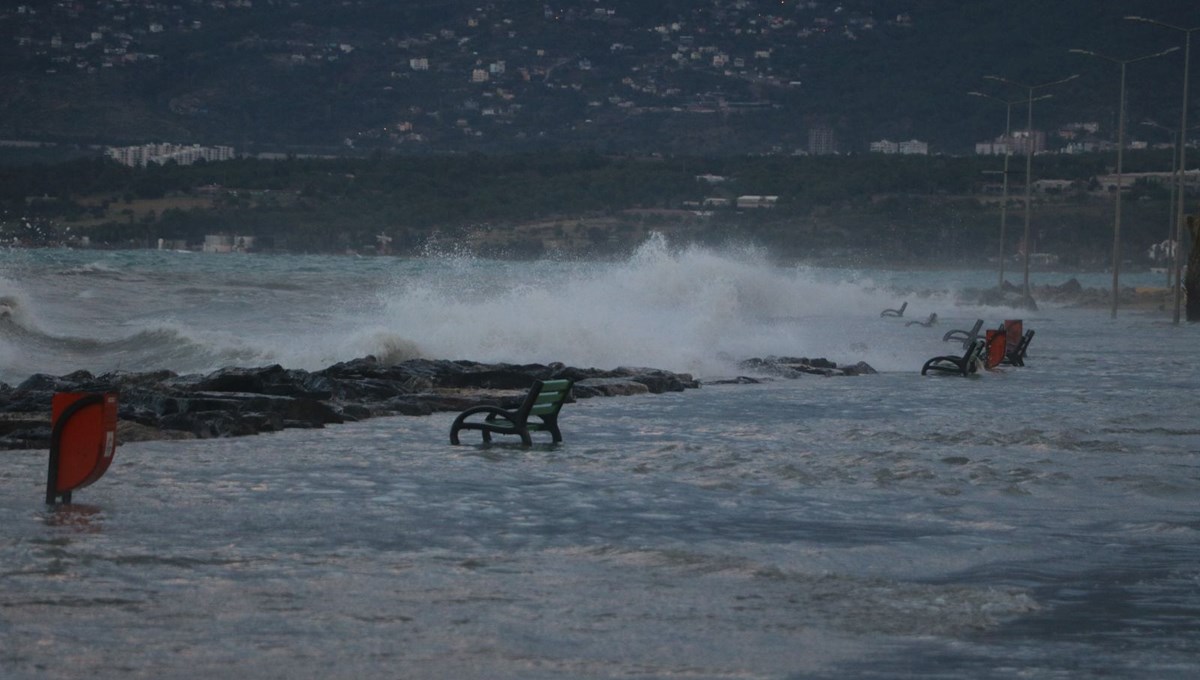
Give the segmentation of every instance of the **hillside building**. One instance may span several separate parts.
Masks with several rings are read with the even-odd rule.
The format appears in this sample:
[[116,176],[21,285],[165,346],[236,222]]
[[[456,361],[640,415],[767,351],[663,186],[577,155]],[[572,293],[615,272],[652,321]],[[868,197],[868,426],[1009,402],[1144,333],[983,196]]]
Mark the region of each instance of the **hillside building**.
[[837,141],[835,132],[831,127],[818,127],[810,128],[808,135],[808,150],[811,155],[828,155],[837,153]]
[[209,253],[229,253],[254,251],[256,245],[256,237],[245,235],[213,234],[207,234],[202,247],[202,252]]
[[1032,152],[1036,154],[1044,152],[1046,148],[1046,133],[1042,131],[1033,131],[1032,136],[1027,130],[1013,131],[1010,137],[1002,135],[989,142],[980,142],[975,145],[975,151],[977,155],[1003,155],[1007,153],[1015,155],[1025,155],[1032,144]]
[[739,208],[758,209],[773,208],[777,203],[779,197],[774,195],[743,195],[736,198],[736,206]]
[[105,151],[109,157],[125,165],[133,167],[144,167],[150,163],[165,164],[170,161],[174,161],[180,165],[190,165],[199,160],[212,161],[233,160],[236,156],[235,148],[228,146],[181,145],[166,143],[119,147],[110,147]]
[[928,155],[928,143],[917,140],[911,140],[903,142],[892,142],[885,139],[870,144],[870,151],[874,153],[912,155]]

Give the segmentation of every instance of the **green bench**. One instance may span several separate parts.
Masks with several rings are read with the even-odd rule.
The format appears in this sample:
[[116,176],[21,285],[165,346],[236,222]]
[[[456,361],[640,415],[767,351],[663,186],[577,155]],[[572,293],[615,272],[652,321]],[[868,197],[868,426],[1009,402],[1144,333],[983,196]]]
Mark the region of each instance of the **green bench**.
[[1015,366],[1025,366],[1024,361],[1029,343],[1034,335],[1035,331],[1032,329],[1025,331],[1013,348],[1007,351],[1002,363]]
[[[549,432],[554,443],[562,442],[562,437],[557,421],[558,413],[570,394],[572,381],[568,379],[545,380],[535,380],[529,392],[520,406],[515,410],[508,410],[489,405],[483,405],[470,408],[459,414],[453,422],[450,433],[450,442],[455,445],[460,444],[459,434],[460,430],[480,430],[484,442],[490,442],[492,434],[518,435],[526,446],[532,445],[531,432],[540,431]],[[530,417],[537,417],[539,421],[530,421]]]
[[938,317],[936,313],[932,313],[924,320],[913,320],[906,323],[906,327],[908,326],[919,325],[925,327],[931,327],[937,324]]
[[982,327],[984,323],[984,319],[977,319],[973,327],[968,330],[951,330],[945,333],[943,337],[943,342],[948,342],[952,340],[960,342],[965,349],[970,343],[970,342],[980,337]]
[[958,374],[964,376],[968,376],[976,372],[980,366],[985,364],[986,343],[982,340],[976,339],[971,341],[961,357],[948,355],[931,358],[924,364],[921,370],[921,375],[925,375],[930,372],[945,374]]

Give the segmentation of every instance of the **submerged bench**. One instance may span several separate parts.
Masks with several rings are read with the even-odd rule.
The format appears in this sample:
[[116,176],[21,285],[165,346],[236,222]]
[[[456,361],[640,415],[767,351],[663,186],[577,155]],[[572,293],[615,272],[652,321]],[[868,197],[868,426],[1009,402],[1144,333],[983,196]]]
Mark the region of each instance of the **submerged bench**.
[[902,317],[908,305],[907,300],[897,309],[886,309],[881,312],[880,317]]
[[966,348],[962,356],[939,356],[926,361],[920,373],[925,376],[928,372],[953,373],[966,376],[976,372],[981,367],[990,371],[1001,365],[1024,366],[1026,353],[1034,334],[1032,329],[1024,330],[1022,320],[1005,320],[997,329],[989,329],[981,336],[978,332],[984,321],[978,320],[970,331],[950,331],[943,337],[944,341],[961,340]]
[[923,366],[921,370],[921,375],[925,375],[931,371],[939,373],[958,374],[965,376],[971,375],[977,371],[979,366],[985,362],[983,354],[985,350],[985,345],[984,341],[977,339],[970,342],[962,356],[940,356],[929,359]]
[[[456,445],[460,443],[459,434],[460,430],[480,430],[484,442],[490,442],[492,434],[518,435],[526,446],[532,445],[531,432],[538,431],[550,432],[553,442],[557,443],[563,440],[557,421],[558,414],[570,393],[572,381],[568,379],[545,380],[535,380],[529,392],[520,406],[515,410],[506,410],[496,406],[484,405],[469,408],[458,415],[451,426],[450,441]],[[530,421],[530,416],[537,417],[539,421]],[[477,419],[470,419],[474,416],[483,416]]]
[[946,332],[943,337],[943,341],[946,342],[953,340],[960,342],[964,348],[972,341],[979,337],[984,321],[983,319],[977,319],[971,329],[967,330],[951,330]]
[[925,327],[930,327],[936,324],[938,318],[936,313],[932,313],[924,320],[915,320],[909,321],[904,325],[908,326],[919,325]]
[[1030,329],[1023,334],[1013,348],[1007,351],[1002,363],[1015,366],[1025,366],[1024,360],[1029,343],[1034,335],[1034,330]]

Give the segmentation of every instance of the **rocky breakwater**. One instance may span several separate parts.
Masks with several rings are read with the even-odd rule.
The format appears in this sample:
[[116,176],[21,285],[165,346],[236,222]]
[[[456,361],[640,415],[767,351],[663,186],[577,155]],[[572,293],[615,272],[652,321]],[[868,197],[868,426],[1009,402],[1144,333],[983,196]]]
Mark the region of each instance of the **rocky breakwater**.
[[[1092,308],[1105,308],[1112,304],[1112,292],[1110,287],[1092,288],[1084,287],[1077,279],[1071,278],[1061,284],[1047,284],[1031,286],[1031,296],[1025,297],[1021,288],[1007,281],[1002,286],[985,289],[969,288],[960,292],[958,299],[959,304],[998,306],[1037,311],[1036,299],[1062,306]],[[1139,288],[1126,286],[1119,288],[1118,304],[1123,307],[1148,308],[1163,308],[1170,300],[1170,290],[1164,287]]]
[[[416,359],[389,365],[367,356],[312,372],[273,365],[254,368],[226,368],[207,374],[179,375],[170,371],[108,373],[96,376],[84,370],[61,376],[35,374],[15,387],[0,383],[0,449],[49,448],[51,403],[54,392],[116,392],[120,394],[118,436],[120,442],[156,439],[208,438],[250,435],[290,428],[314,428],[390,415],[426,415],[441,411],[458,411],[485,403],[515,409],[534,379],[570,378],[574,381],[573,398],[676,392],[701,386],[691,375],[650,368],[619,368],[611,370],[569,367],[558,363],[522,365]],[[765,376],[795,378],[805,374],[852,375],[875,372],[863,363],[842,368],[824,360],[773,358],[742,361],[739,369]],[[763,378],[741,377],[734,382],[756,382]]]
[[[865,362],[840,365],[824,358],[788,357],[749,358],[738,363],[742,370],[763,376],[795,379],[807,375],[812,375],[826,377],[868,375],[878,372]],[[744,383],[747,379],[745,375],[737,379]]]

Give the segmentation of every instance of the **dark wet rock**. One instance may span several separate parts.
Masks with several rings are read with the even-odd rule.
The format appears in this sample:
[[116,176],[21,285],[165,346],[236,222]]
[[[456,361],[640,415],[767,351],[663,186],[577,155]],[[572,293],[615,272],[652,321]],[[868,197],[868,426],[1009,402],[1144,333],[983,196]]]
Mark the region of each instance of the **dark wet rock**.
[[[215,411],[192,413],[180,413],[164,417],[159,424],[162,429],[185,431],[198,438],[212,438],[249,435],[278,430],[284,428],[284,421],[272,418],[266,414],[254,413],[239,414],[234,412]],[[296,420],[292,427],[305,427],[313,424]]]
[[[369,355],[312,372],[275,366],[225,368],[205,374],[178,375],[170,371],[135,372],[119,371],[96,376],[82,370],[63,376],[33,375],[14,388],[0,383],[0,449],[48,448],[50,435],[50,404],[55,392],[119,392],[118,441],[241,436],[292,428],[313,428],[383,416],[458,412],[482,404],[516,408],[535,379],[569,378],[575,382],[572,399],[673,392],[701,387],[699,381],[689,374],[642,367],[623,367],[612,370],[572,367],[559,364],[485,364],[480,362],[418,359],[389,364]],[[810,373],[825,375],[858,375],[875,372],[864,363],[842,367],[824,359],[769,358],[748,360],[743,364],[754,374],[794,377]],[[738,383],[758,382],[758,378],[740,377]]]
[[1025,296],[1020,289],[1012,286],[1006,282],[1005,286],[982,289],[965,289],[958,295],[958,301],[963,304],[967,304],[998,307],[1009,307],[1015,309],[1036,311],[1038,305],[1032,296]]
[[50,418],[48,411],[44,413],[24,412],[0,413],[0,449],[22,449],[43,447],[44,442],[48,442],[50,435]]
[[7,435],[0,437],[0,449],[12,450],[29,449],[48,449],[48,442],[51,436],[51,429],[48,424],[44,426],[37,426],[15,431]]
[[20,392],[55,392],[70,391],[77,388],[80,383],[92,380],[91,374],[83,371],[79,371],[63,376],[53,376],[46,374],[34,374],[19,384],[15,389]]
[[678,392],[686,389],[699,387],[699,383],[688,374],[678,374],[658,369],[646,368],[622,367],[612,372],[618,377],[625,377],[633,381],[645,385],[650,393],[659,394],[667,392]]
[[1057,287],[1060,292],[1066,294],[1077,294],[1083,291],[1083,287],[1077,279],[1072,278]]
[[446,387],[492,389],[528,389],[535,379],[534,375],[521,371],[518,367],[508,368],[491,369],[466,371],[447,376],[439,384]]
[[853,365],[842,367],[843,374],[848,376],[877,374],[876,370],[864,361],[859,361]]
[[614,378],[589,378],[576,382],[573,388],[576,398],[588,398],[600,396],[604,397],[613,396],[626,396],[650,393],[648,384],[627,378],[616,377]]
[[371,418],[374,414],[372,413],[371,409],[360,404],[344,404],[337,410],[345,422],[354,422]]
[[740,368],[758,374],[793,379],[808,375],[816,375],[825,377],[866,375],[876,373],[875,369],[866,363],[861,361],[853,365],[839,367],[836,363],[823,358],[791,357],[751,358],[738,363]]
[[119,420],[117,428],[117,439],[122,443],[168,439],[173,440],[194,439],[196,435],[180,430],[169,430],[161,428],[156,425],[152,426],[128,420]]
[[275,378],[285,370],[278,364],[261,368],[228,368],[211,373],[195,384],[197,389],[208,391],[225,392],[242,392],[263,393],[268,382],[273,382]]
[[[1038,307],[1036,300],[1067,306],[1097,308],[1109,306],[1112,302],[1112,291],[1110,287],[1086,288],[1076,278],[1071,278],[1060,284],[1048,284],[1031,287],[1030,296],[1025,296],[1021,288],[1006,281],[1003,286],[987,289],[966,289],[959,296],[959,302],[966,304],[977,304],[993,306],[1005,306],[1020,310],[1036,311]],[[1158,305],[1166,294],[1166,289],[1124,287],[1118,289],[1119,303],[1123,305]]]
[[762,379],[746,376],[738,376],[731,378],[724,378],[712,380],[706,380],[705,385],[729,385],[752,384],[760,384],[764,382]]

